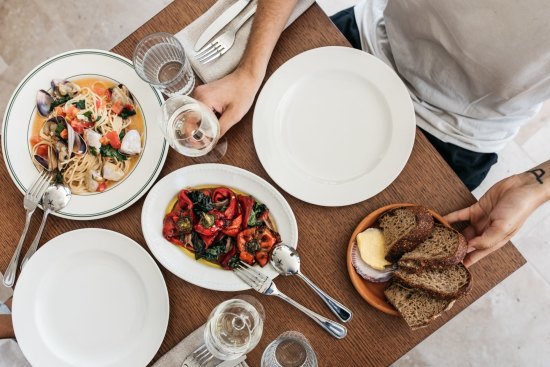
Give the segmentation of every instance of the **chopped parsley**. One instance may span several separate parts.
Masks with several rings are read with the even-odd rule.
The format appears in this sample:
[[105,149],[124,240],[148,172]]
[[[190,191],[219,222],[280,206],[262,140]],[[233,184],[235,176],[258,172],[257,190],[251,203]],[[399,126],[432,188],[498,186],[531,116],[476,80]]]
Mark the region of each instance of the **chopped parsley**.
[[62,131],[65,130],[65,125],[62,123],[58,123],[54,134],[56,134],[54,135],[60,139],[65,140],[61,136]]
[[54,108],[65,103],[70,100],[70,98],[69,96],[65,96],[53,100],[50,107],[50,112],[53,111]]
[[113,148],[112,146],[108,145],[105,145],[101,146],[100,151],[102,157],[107,157],[115,159],[118,161],[123,161],[127,160],[127,157],[119,152],[119,151]]
[[131,109],[124,107],[120,114],[120,117],[123,119],[127,119],[127,118],[136,114],[136,111],[133,109]]
[[98,156],[98,153],[96,147],[92,146],[90,146],[89,149],[91,154],[95,156]]
[[71,103],[74,105],[79,109],[82,110],[86,108],[85,104],[85,100],[80,100],[76,102]]
[[89,122],[94,122],[92,118],[93,113],[91,111],[87,111],[82,114],[87,118]]

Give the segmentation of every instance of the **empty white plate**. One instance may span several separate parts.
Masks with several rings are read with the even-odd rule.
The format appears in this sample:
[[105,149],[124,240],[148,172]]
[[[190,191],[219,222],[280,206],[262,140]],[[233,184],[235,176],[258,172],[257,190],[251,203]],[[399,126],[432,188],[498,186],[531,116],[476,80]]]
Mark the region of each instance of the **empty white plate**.
[[63,234],[46,243],[28,262],[16,285],[13,301],[13,320],[16,337],[25,356],[33,366],[72,367],[134,367],[147,365],[154,356],[163,341],[167,326],[169,314],[168,294],[164,280],[156,263],[140,245],[124,235],[103,229],[82,229]]
[[261,163],[274,181],[290,194],[309,203],[326,206],[340,206],[353,204],[372,197],[388,186],[399,174],[408,160],[414,143],[415,129],[415,118],[413,106],[406,87],[394,71],[384,63],[368,53],[345,47],[324,47],[305,52],[286,62],[270,77],[259,96],[253,116],[253,134],[255,147]]

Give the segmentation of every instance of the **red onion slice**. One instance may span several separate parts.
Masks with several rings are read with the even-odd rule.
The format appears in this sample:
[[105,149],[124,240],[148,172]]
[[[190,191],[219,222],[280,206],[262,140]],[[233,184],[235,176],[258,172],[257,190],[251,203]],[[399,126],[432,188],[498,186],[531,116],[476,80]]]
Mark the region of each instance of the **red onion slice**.
[[351,255],[352,263],[356,271],[360,276],[369,281],[376,282],[384,282],[390,280],[392,277],[396,267],[394,266],[389,267],[384,270],[378,270],[373,268],[361,259],[359,252],[358,247],[356,242],[354,242],[352,249]]

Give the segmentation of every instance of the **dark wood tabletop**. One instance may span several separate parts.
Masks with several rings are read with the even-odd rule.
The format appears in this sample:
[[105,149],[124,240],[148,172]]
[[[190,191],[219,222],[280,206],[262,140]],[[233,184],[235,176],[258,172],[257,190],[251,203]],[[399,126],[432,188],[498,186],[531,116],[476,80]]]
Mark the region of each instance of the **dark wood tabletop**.
[[[302,259],[302,270],[324,290],[351,308],[354,313],[353,320],[347,324],[348,336],[342,340],[336,340],[297,310],[279,299],[248,291],[264,304],[267,316],[263,336],[259,344],[248,356],[250,366],[257,367],[264,348],[284,330],[298,330],[307,336],[316,352],[321,366],[384,366],[392,363],[526,262],[511,243],[471,267],[474,285],[470,294],[457,302],[453,308],[426,328],[412,332],[401,318],[387,315],[373,308],[360,297],[351,284],[346,267],[346,248],[354,228],[370,212],[384,205],[399,202],[411,202],[427,206],[442,214],[471,205],[476,200],[431,145],[421,132],[417,131],[415,144],[409,161],[399,177],[386,189],[371,199],[348,207],[327,208],[308,204],[285,193],[274,184],[258,160],[252,139],[252,112],[227,134],[229,145],[227,154],[220,163],[237,166],[250,171],[266,179],[282,192],[296,215],[299,229],[299,248]],[[167,284],[170,300],[170,318],[166,336],[153,362],[199,326],[204,323],[214,306],[236,294],[201,289],[175,276],[159,264]],[[309,49],[331,45],[350,46],[318,6],[315,4],[284,32],[274,52],[268,69],[267,78],[283,63],[294,56]],[[160,31],[175,34],[207,10],[215,0],[176,0],[112,50],[130,58],[137,42],[148,34]],[[0,175],[3,205],[0,215],[0,231],[2,235],[0,246],[0,269],[6,269],[24,224],[24,213],[21,195],[7,173],[5,165],[0,166]],[[126,210],[110,218],[93,221],[70,221],[52,216],[44,232],[42,243],[67,231],[88,227],[107,228],[128,236],[147,248],[140,227],[140,215],[144,198]],[[278,277],[275,284],[285,293],[316,312],[331,318],[336,319],[315,294],[298,279]],[[171,150],[159,178],[179,168],[193,164],[190,160]],[[40,222],[40,215],[35,215],[29,233],[35,233]],[[28,236],[25,248],[30,244],[33,236]]]

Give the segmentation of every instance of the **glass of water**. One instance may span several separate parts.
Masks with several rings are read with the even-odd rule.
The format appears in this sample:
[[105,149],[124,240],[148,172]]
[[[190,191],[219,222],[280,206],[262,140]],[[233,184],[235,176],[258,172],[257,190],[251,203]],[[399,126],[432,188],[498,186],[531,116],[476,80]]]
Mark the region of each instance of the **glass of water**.
[[288,331],[283,333],[267,346],[262,356],[261,367],[317,367],[318,365],[315,353],[309,342],[302,333],[294,331]]
[[211,313],[205,327],[204,334],[204,340],[207,348],[213,356],[221,360],[233,360],[247,353],[257,345],[262,335],[265,315],[262,304],[252,296],[239,296],[239,298],[234,298],[221,303]]
[[162,106],[158,121],[161,129],[169,145],[181,154],[193,158],[200,163],[207,163],[216,162],[224,156],[227,149],[227,143],[225,138],[219,143],[220,131],[220,126],[217,118],[213,111],[201,102],[188,96],[180,95],[167,99]]
[[146,37],[139,42],[134,52],[133,59],[134,67],[139,77],[168,96],[172,96],[180,94],[187,95],[193,90],[195,83],[195,78],[188,59],[181,43],[173,36],[167,33],[153,33]]

